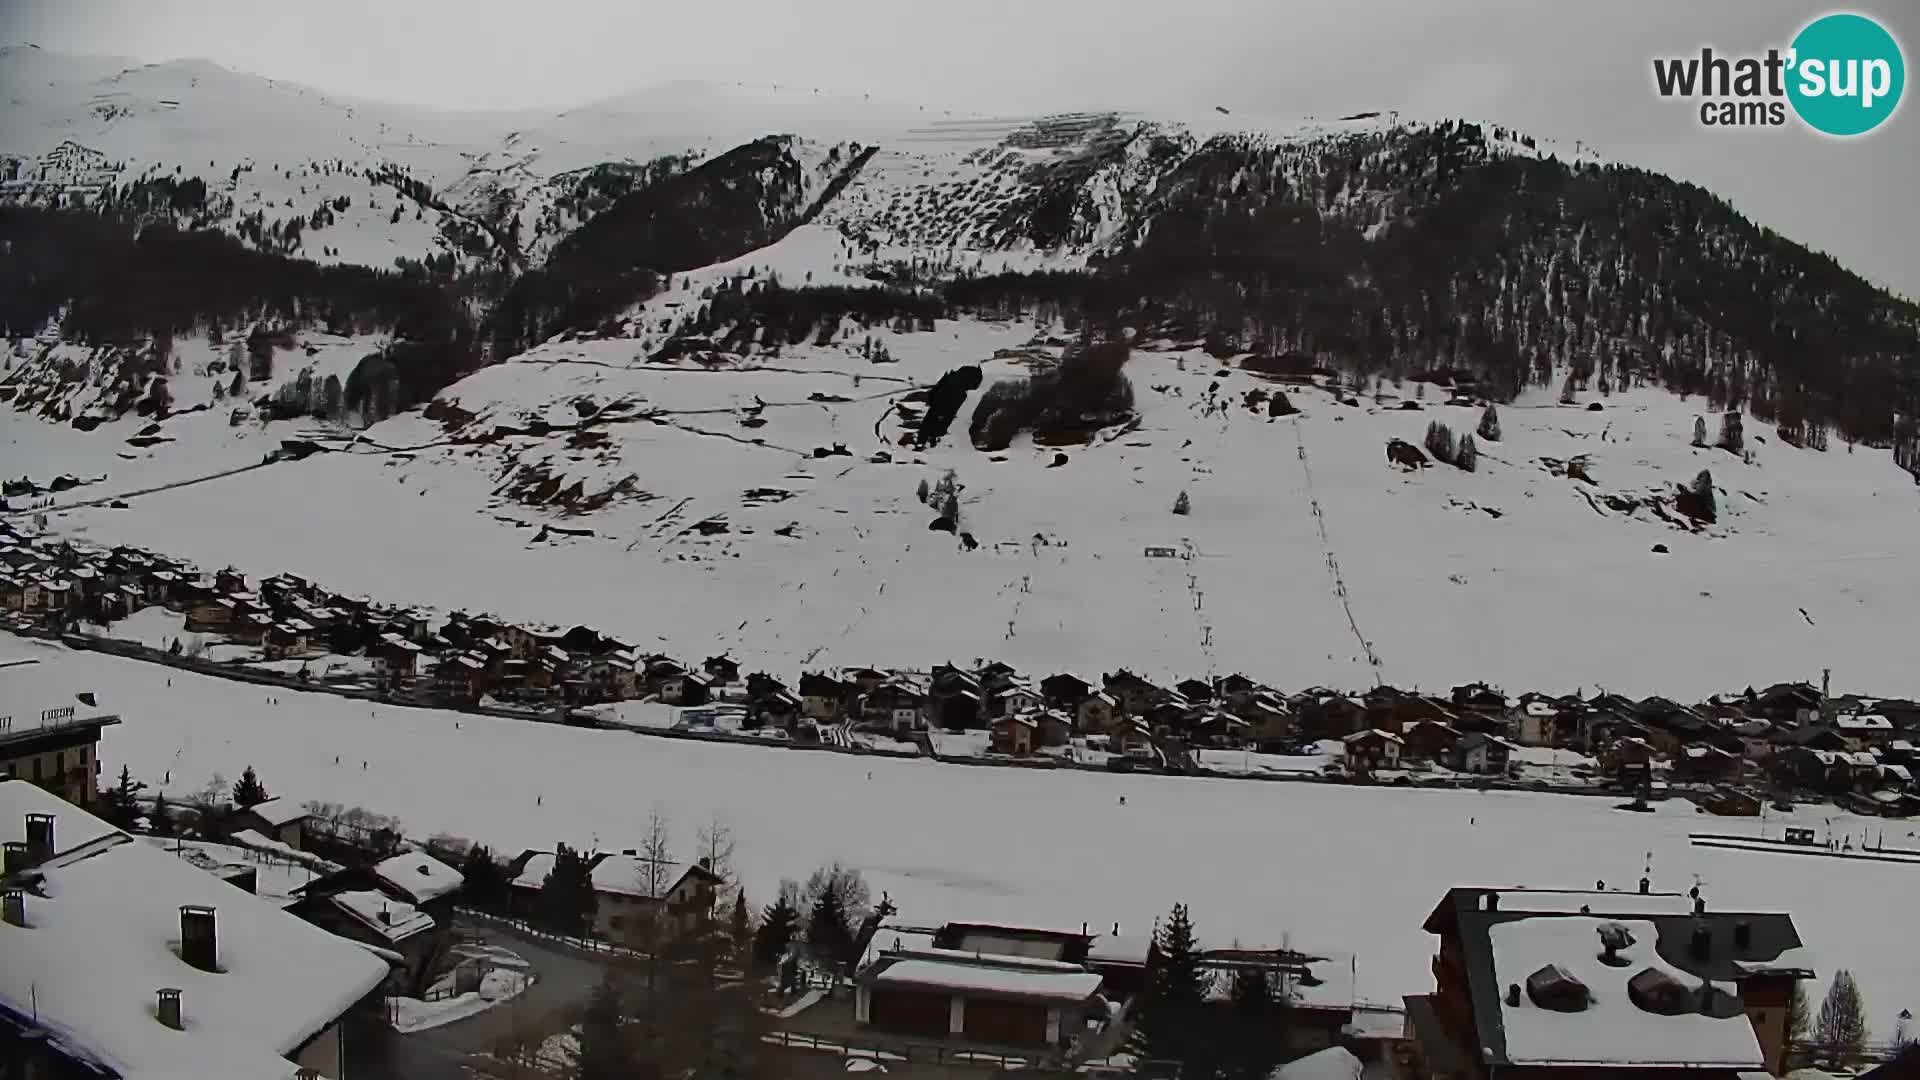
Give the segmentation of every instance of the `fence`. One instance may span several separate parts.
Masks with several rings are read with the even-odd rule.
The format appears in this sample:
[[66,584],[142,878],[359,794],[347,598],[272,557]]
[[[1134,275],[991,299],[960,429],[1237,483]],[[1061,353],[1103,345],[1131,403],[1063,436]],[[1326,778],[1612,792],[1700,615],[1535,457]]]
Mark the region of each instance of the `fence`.
[[942,1045],[905,1042],[865,1043],[776,1029],[762,1036],[763,1042],[788,1048],[830,1053],[853,1059],[863,1058],[876,1061],[948,1066],[1029,1070],[1064,1065],[1059,1059],[1038,1055],[1027,1055]]
[[455,907],[456,913],[464,917],[506,927],[526,937],[592,953],[615,955],[638,959],[649,959],[650,954],[599,939],[558,934],[542,928],[523,918],[505,916],[466,907]]

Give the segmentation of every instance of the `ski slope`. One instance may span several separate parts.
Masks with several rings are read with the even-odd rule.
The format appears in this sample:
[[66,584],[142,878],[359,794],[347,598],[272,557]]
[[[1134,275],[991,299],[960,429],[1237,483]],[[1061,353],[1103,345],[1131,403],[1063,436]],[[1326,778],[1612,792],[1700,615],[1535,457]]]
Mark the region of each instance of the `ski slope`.
[[[1689,847],[1686,834],[1704,820],[1678,801],[1645,815],[1615,812],[1607,798],[1413,790],[950,766],[930,762],[720,745],[385,706],[327,696],[263,689],[154,666],[13,640],[12,652],[33,656],[125,718],[102,735],[103,772],[111,776],[122,764],[174,797],[198,791],[215,771],[230,779],[250,763],[277,797],[345,804],[399,817],[411,837],[446,832],[484,842],[505,855],[562,842],[614,850],[635,846],[653,808],[669,818],[672,841],[685,851],[716,814],[736,832],[736,861],[751,903],[767,903],[783,880],[837,858],[862,869],[875,895],[889,894],[910,926],[961,918],[1069,928],[1084,923],[1144,935],[1175,901],[1189,904],[1202,942],[1279,945],[1353,953],[1359,997],[1381,1003],[1430,989],[1432,940],[1419,925],[1449,886],[1468,884],[1585,888],[1596,879],[1631,888],[1650,858],[1655,888],[1683,892],[1697,882],[1715,907],[1790,911],[1822,978],[1845,966],[1859,979],[1875,1031],[1890,1031],[1898,1010],[1920,1004],[1920,973],[1904,950],[1887,948],[1886,930],[1909,919],[1916,872],[1911,866],[1834,860],[1811,874],[1769,855]],[[1833,816],[1834,835],[1879,836],[1898,847],[1903,824]],[[1815,810],[1764,822],[1773,836],[1786,821],[1826,829]],[[1720,832],[1756,827],[1708,818]]]
[[[1194,352],[1137,350],[1128,364],[1141,422],[1084,446],[977,451],[965,437],[974,395],[942,445],[923,452],[901,446],[896,404],[952,367],[981,361],[989,380],[1020,375],[1032,352],[1058,354],[1044,327],[945,320],[929,333],[848,332],[833,345],[791,347],[728,369],[648,363],[632,341],[553,343],[477,373],[440,396],[473,418],[452,433],[414,414],[375,425],[346,450],[138,497],[125,509],[95,506],[51,513],[48,528],[101,543],[132,543],[262,575],[288,570],[351,593],[448,610],[485,610],[517,621],[587,625],[683,656],[731,653],[747,665],[786,674],[829,665],[925,666],[995,656],[1037,674],[1131,669],[1160,677],[1246,672],[1283,687],[1441,687],[1484,678],[1513,689],[1612,691],[1689,698],[1833,670],[1833,685],[1888,695],[1920,692],[1909,652],[1920,589],[1909,551],[1920,530],[1920,492],[1883,450],[1796,450],[1749,419],[1751,460],[1689,443],[1703,405],[1645,389],[1612,394],[1597,412],[1527,398],[1501,411],[1505,440],[1481,443],[1480,470],[1397,470],[1384,458],[1388,438],[1419,442],[1430,419],[1471,431],[1480,410],[1436,403],[1403,411],[1393,391],[1346,406],[1324,389],[1288,388],[1301,415],[1271,420],[1242,395],[1275,385]],[[257,451],[264,440],[194,421],[246,445],[220,449],[189,433],[123,477],[114,461],[88,460],[109,478],[62,496],[92,498]],[[1688,532],[1646,510],[1610,511],[1601,496],[1666,492],[1710,467],[1721,519],[1703,532]],[[0,421],[14,472],[67,471],[78,435],[11,415]],[[927,528],[934,515],[914,494],[952,469],[961,485],[961,524],[979,550]],[[1585,455],[1594,485],[1557,475],[1541,461]],[[535,421],[567,426],[595,415],[587,433],[514,434]],[[870,335],[898,361],[872,365],[860,353]],[[1183,490],[1193,513],[1170,513]],[[840,443],[848,456],[813,457]]]

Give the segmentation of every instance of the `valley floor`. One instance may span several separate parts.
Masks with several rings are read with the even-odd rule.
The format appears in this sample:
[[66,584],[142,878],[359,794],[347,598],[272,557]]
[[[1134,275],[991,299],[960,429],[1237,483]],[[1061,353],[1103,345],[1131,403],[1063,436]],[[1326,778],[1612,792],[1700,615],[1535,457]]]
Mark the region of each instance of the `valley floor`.
[[1814,860],[1689,846],[1689,831],[1776,831],[1786,822],[1909,846],[1899,824],[1809,810],[1748,825],[1701,817],[1679,802],[1648,815],[1615,812],[1607,800],[1514,793],[1424,792],[941,766],[932,762],[717,746],[353,701],[327,695],[277,691],[21,641],[13,648],[50,666],[53,677],[93,691],[125,720],[103,734],[103,773],[124,765],[178,797],[251,763],[276,796],[358,805],[400,818],[411,837],[453,832],[507,853],[564,842],[605,849],[634,846],[652,809],[670,817],[675,844],[692,847],[697,829],[717,815],[733,828],[749,900],[764,903],[781,883],[835,858],[856,866],[918,926],[955,918],[1068,927],[1083,922],[1143,933],[1176,901],[1190,904],[1202,940],[1352,952],[1358,998],[1387,1002],[1428,988],[1431,941],[1419,924],[1448,886],[1466,884],[1580,887],[1597,879],[1627,885],[1649,866],[1656,888],[1684,890],[1698,883],[1716,907],[1791,911],[1823,977],[1844,966],[1859,978],[1876,1030],[1890,1031],[1898,1010],[1920,1005],[1920,970],[1886,941],[1910,921],[1916,869],[1900,864]]

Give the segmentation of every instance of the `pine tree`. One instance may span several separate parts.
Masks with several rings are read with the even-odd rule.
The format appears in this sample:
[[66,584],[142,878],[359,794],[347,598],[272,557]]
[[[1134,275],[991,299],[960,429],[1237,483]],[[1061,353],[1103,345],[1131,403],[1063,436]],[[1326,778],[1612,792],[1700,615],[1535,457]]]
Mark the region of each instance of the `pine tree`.
[[1811,1011],[1803,983],[1796,980],[1791,991],[1788,1010],[1786,1045],[1790,1049],[1807,1044],[1810,1037]]
[[1495,405],[1490,401],[1484,409],[1476,429],[1476,434],[1485,441],[1496,442],[1501,440],[1501,425]]
[[1704,416],[1696,416],[1692,441],[1693,447],[1702,448],[1707,447],[1707,428]]
[[1183,491],[1178,495],[1171,511],[1175,514],[1184,516],[1190,514],[1190,500],[1187,492]]
[[577,851],[561,843],[557,848],[553,867],[544,879],[537,901],[538,920],[551,931],[567,936],[583,936],[591,922],[595,902],[588,865]]
[[794,939],[798,926],[799,916],[784,889],[775,902],[767,908],[754,935],[753,956],[755,965],[762,970],[769,970],[778,966]]
[[461,864],[463,900],[467,903],[484,911],[497,911],[504,908],[508,883],[504,868],[494,859],[486,845],[474,845],[467,850]]
[[1148,986],[1136,1026],[1137,1048],[1142,1059],[1180,1062],[1182,1078],[1210,1076],[1204,1018],[1210,978],[1200,966],[1199,948],[1185,904],[1176,904],[1153,940]]
[[927,504],[930,497],[930,487],[928,482],[923,476],[919,482],[916,492],[917,499],[923,504]]
[[1430,422],[1424,440],[1425,447],[1431,456],[1438,461],[1451,464],[1456,461],[1457,448],[1455,438],[1448,425],[1436,420]]
[[149,823],[149,831],[151,835],[164,837],[174,835],[174,824],[172,820],[169,805],[163,792],[155,796],[154,803],[148,815]]
[[619,992],[609,973],[596,987],[583,1014],[579,1028],[578,1048],[573,1077],[577,1080],[627,1080],[635,1074],[632,1058],[621,1030],[622,1005]]
[[1235,974],[1231,994],[1233,1008],[1228,1021],[1226,1075],[1234,1080],[1266,1080],[1276,1065],[1285,1045],[1284,1030],[1281,1026],[1281,1004],[1277,999],[1272,981],[1266,972],[1249,968]]
[[1477,446],[1472,435],[1466,435],[1461,437],[1460,441],[1456,449],[1454,464],[1463,471],[1472,472],[1476,471],[1477,463]]
[[101,794],[100,799],[104,817],[116,827],[124,830],[133,828],[135,821],[139,816],[138,792],[145,789],[146,785],[132,779],[129,768],[124,764],[116,785]]
[[1685,491],[1686,497],[1680,507],[1681,511],[1698,521],[1711,524],[1717,521],[1717,508],[1713,480],[1709,470],[1703,469]]
[[267,801],[270,797],[268,791],[258,777],[253,767],[249,764],[244,769],[241,777],[232,786],[232,802],[238,809],[246,809]]
[[753,945],[753,929],[751,923],[751,916],[744,887],[737,891],[731,917],[730,938],[736,956],[746,955]]
[[854,942],[852,927],[839,889],[828,888],[821,891],[813,906],[808,922],[807,933],[808,943],[818,965],[837,972],[849,961]]
[[1849,970],[1843,968],[1836,971],[1814,1024],[1811,1042],[1824,1053],[1843,1064],[1852,1064],[1861,1060],[1869,1034],[1863,999],[1856,983]]

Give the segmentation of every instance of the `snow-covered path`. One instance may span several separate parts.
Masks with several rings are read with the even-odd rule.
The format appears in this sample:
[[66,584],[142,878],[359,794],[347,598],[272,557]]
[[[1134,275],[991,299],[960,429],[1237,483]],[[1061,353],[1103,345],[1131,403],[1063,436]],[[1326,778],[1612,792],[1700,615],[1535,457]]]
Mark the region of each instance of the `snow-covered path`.
[[[1791,910],[1823,974],[1848,966],[1860,980],[1881,1031],[1901,1008],[1920,1008],[1920,965],[1896,942],[1920,900],[1920,869],[1890,864],[1807,865],[1778,856],[1690,847],[1689,830],[1740,831],[1754,826],[1701,817],[1679,802],[1648,815],[1618,813],[1604,798],[1352,788],[1307,784],[958,767],[931,762],[698,743],[385,706],[280,690],[272,706],[260,688],[9,639],[8,652],[37,656],[126,718],[104,735],[103,773],[125,764],[150,782],[171,771],[176,796],[252,763],[276,795],[339,802],[399,816],[411,836],[450,831],[512,853],[561,841],[616,849],[634,845],[653,806],[670,815],[677,844],[692,847],[697,828],[717,813],[734,827],[750,900],[766,902],[784,879],[836,858],[863,868],[875,892],[888,891],[911,924],[966,917],[1026,924],[1111,925],[1144,932],[1174,901],[1188,902],[1205,941],[1290,942],[1357,954],[1359,994],[1382,1001],[1428,988],[1431,941],[1419,924],[1446,888],[1459,884],[1580,886],[1636,881],[1650,855],[1656,885],[1682,891],[1699,881],[1714,904]],[[1837,815],[1834,828],[1860,832],[1868,823]],[[1906,824],[1881,822],[1893,844]]]

